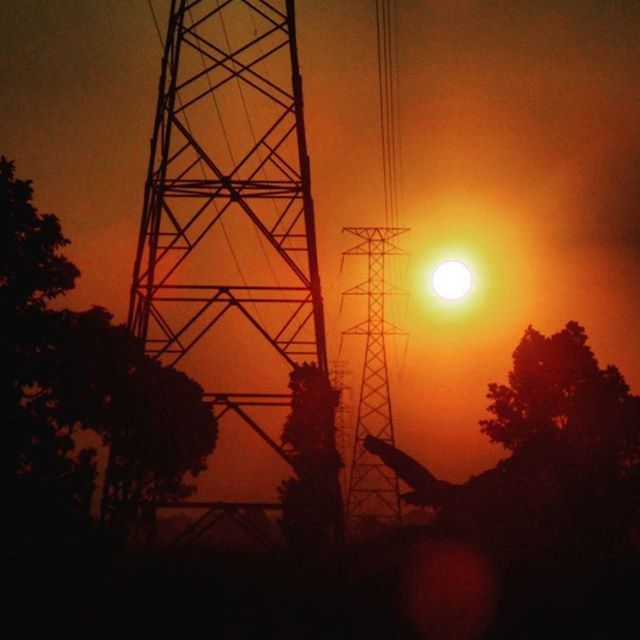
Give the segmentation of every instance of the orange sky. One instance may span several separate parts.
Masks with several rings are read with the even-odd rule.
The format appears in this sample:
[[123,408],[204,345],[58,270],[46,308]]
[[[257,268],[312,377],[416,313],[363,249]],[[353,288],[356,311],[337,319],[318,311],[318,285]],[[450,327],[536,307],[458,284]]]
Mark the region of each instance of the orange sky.
[[[487,382],[505,380],[512,352],[528,323],[549,334],[573,319],[585,326],[600,364],[616,363],[635,392],[640,392],[640,179],[640,9],[635,1],[496,2],[407,0],[399,2],[404,205],[400,223],[413,228],[404,245],[412,257],[391,270],[412,293],[406,313],[403,302],[389,314],[412,333],[405,358],[404,343],[389,346],[397,443],[445,479],[459,481],[491,465],[501,453],[474,426],[485,414]],[[77,288],[64,302],[75,309],[104,304],[121,322],[125,316],[155,101],[160,49],[146,2],[50,1],[24,0],[0,5],[0,152],[16,160],[18,176],[33,178],[38,207],[57,213],[72,244],[67,252],[83,272]],[[384,224],[375,60],[375,18],[373,2],[298,1],[298,29],[321,266],[331,359],[336,356],[340,331],[366,313],[349,299],[339,315],[340,291],[355,283],[357,267],[348,261],[340,275],[341,251],[349,245],[340,227]],[[426,292],[427,271],[442,257],[462,257],[473,267],[477,285],[468,300],[444,305]],[[228,481],[227,489],[248,500],[257,474],[271,478],[279,473],[246,440],[223,430],[219,451],[226,458],[243,455],[244,481]],[[351,384],[356,388],[364,345],[350,337],[341,352],[354,372]],[[160,17],[164,17],[163,3],[153,0]]]

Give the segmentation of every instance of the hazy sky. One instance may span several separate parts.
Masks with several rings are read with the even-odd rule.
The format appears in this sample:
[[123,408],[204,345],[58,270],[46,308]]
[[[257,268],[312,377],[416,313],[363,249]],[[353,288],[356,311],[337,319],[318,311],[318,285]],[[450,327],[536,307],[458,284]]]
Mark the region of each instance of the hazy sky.
[[[600,364],[616,363],[635,392],[640,392],[640,5],[635,1],[548,1],[398,0],[404,207],[400,222],[413,229],[405,244],[412,257],[392,270],[411,291],[410,303],[390,312],[411,334],[406,355],[403,344],[389,346],[397,442],[442,477],[456,481],[491,465],[501,451],[478,432],[477,421],[485,415],[487,382],[506,380],[511,354],[528,323],[550,334],[572,319],[584,324]],[[23,0],[0,4],[0,152],[16,161],[18,176],[33,178],[38,208],[57,213],[72,244],[67,252],[84,274],[65,302],[75,309],[100,303],[124,320],[141,206],[161,49],[145,0]],[[343,225],[384,224],[375,57],[375,2],[298,1],[298,30],[321,265],[331,357],[337,354],[339,331],[365,309],[347,308],[339,315],[340,291],[353,283],[348,262],[340,275]],[[455,305],[440,304],[425,288],[429,269],[442,257],[462,257],[473,267],[477,285],[469,299]],[[349,359],[355,389],[364,345],[348,342],[341,356]],[[166,15],[166,3],[153,0],[161,21]]]

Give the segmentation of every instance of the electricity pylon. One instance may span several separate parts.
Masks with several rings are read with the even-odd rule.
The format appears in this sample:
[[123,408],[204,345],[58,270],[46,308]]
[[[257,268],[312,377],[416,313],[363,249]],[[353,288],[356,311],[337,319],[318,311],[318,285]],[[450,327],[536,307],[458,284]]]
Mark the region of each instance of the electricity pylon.
[[406,255],[405,251],[395,244],[395,239],[410,230],[406,228],[390,227],[346,227],[345,231],[359,238],[358,243],[343,254],[366,256],[368,260],[368,277],[366,281],[345,291],[345,295],[366,296],[368,305],[368,315],[366,320],[343,332],[346,335],[366,335],[366,348],[360,392],[350,479],[347,497],[346,516],[347,530],[354,534],[364,519],[373,518],[382,523],[395,525],[401,523],[401,509],[398,478],[379,458],[366,450],[363,443],[369,434],[395,447],[395,441],[389,384],[385,336],[403,335],[407,333],[385,319],[385,296],[404,293],[385,281],[385,257],[393,255]]
[[[302,86],[298,60],[293,0],[256,1],[252,0],[172,0],[170,6],[131,293],[128,324],[133,333],[143,339],[147,353],[167,364],[184,366],[193,357],[218,386],[206,392],[218,418],[235,413],[281,458],[290,463],[289,453],[252,413],[256,408],[289,406],[288,373],[304,361],[313,362],[327,374],[325,334],[303,109]],[[119,486],[107,487],[106,498],[118,499]]]

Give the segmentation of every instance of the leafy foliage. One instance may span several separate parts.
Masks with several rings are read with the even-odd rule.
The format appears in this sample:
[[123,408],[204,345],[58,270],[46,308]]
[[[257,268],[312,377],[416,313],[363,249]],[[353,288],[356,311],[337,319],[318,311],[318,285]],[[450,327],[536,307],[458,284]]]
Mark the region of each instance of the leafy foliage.
[[488,410],[496,417],[481,422],[482,430],[495,442],[499,442],[509,449],[517,450],[538,439],[544,441],[562,440],[592,461],[598,458],[601,462],[615,465],[621,471],[631,465],[637,464],[640,451],[640,425],[638,421],[638,397],[633,396],[618,369],[612,365],[601,369],[587,342],[585,330],[575,322],[569,322],[562,331],[547,338],[530,326],[513,355],[514,369],[509,375],[509,385],[490,384],[488,396],[492,402]]
[[63,236],[58,219],[53,214],[40,214],[31,202],[32,190],[30,182],[14,178],[14,164],[0,157],[0,314],[4,328],[0,335],[0,409],[5,420],[5,452],[10,481],[15,484],[12,494],[18,503],[35,505],[41,497],[47,496],[45,502],[56,507],[58,514],[88,514],[95,478],[95,450],[87,447],[74,456],[75,443],[70,426],[63,421],[43,390],[42,367],[48,351],[55,313],[45,310],[46,302],[71,289],[80,271],[58,251],[70,242]]
[[203,400],[203,389],[185,374],[145,357],[120,383],[120,389],[110,397],[109,420],[101,432],[111,447],[110,481],[115,484],[121,497],[132,499],[169,498],[183,498],[193,493],[195,487],[183,481],[186,473],[196,476],[206,468],[206,458],[215,446],[218,429],[210,408]]
[[[196,475],[205,468],[205,459],[215,444],[218,429],[209,406],[203,403],[203,389],[184,374],[145,356],[141,342],[132,336],[125,327],[111,325],[111,315],[102,308],[95,307],[86,312],[52,311],[35,314],[39,321],[37,357],[32,358],[27,370],[31,377],[29,383],[37,388],[26,407],[55,421],[56,428],[72,433],[77,428],[92,429],[113,452],[110,462],[110,481],[118,486],[119,497],[132,499],[185,497],[194,489],[182,481],[186,472]],[[27,335],[33,336],[36,328],[26,325]]]
[[339,398],[338,392],[332,388],[326,376],[315,365],[305,364],[291,372],[289,387],[292,391],[292,410],[285,424],[282,437],[283,445],[290,447],[290,455],[297,477],[284,481],[279,490],[283,505],[282,525],[286,537],[293,548],[301,549],[321,548],[342,537],[342,504],[339,481],[339,474],[342,464],[335,446],[335,411]]
[[0,156],[0,249],[0,305],[3,315],[13,309],[28,306],[44,307],[45,302],[73,288],[75,280],[80,274],[77,267],[57,252],[70,242],[63,236],[58,218],[52,214],[40,214],[31,203],[32,195],[31,182],[15,179],[14,164]]
[[6,423],[5,437],[7,462],[17,501],[25,505],[34,501],[57,505],[55,511],[87,516],[96,480],[96,450],[88,447],[75,451],[81,431],[92,430],[112,452],[111,477],[123,498],[182,497],[193,489],[182,480],[186,472],[196,474],[205,467],[205,458],[215,445],[218,427],[209,407],[203,401],[202,388],[188,377],[145,356],[142,344],[124,326],[112,326],[112,315],[97,306],[83,313],[49,310],[45,303],[73,287],[79,270],[58,251],[68,244],[55,215],[40,215],[31,203],[31,183],[15,179],[13,165],[2,158],[0,165],[0,223],[3,247],[0,259],[0,307],[5,329],[0,335],[0,408]]
[[[617,368],[613,366],[601,368],[588,344],[585,330],[575,322],[569,322],[562,331],[547,337],[529,326],[515,351],[508,385],[489,384],[490,411],[495,416],[481,422],[483,432],[513,452],[510,458],[500,462],[496,468],[472,479],[468,484],[470,500],[484,509],[486,534],[496,542],[502,526],[501,548],[520,543],[531,548],[541,544],[557,545],[580,536],[582,550],[600,551],[630,544],[640,513],[640,398],[632,394]],[[469,503],[466,499],[461,506],[468,509]]]

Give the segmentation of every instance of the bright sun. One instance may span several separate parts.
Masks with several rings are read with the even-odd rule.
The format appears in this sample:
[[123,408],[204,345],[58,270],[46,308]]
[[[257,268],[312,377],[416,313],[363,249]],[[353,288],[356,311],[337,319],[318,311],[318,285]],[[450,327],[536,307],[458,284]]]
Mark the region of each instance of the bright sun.
[[431,284],[432,288],[437,295],[448,300],[457,300],[462,298],[469,293],[473,282],[472,273],[468,266],[457,260],[451,260],[440,264],[433,272],[431,276]]

